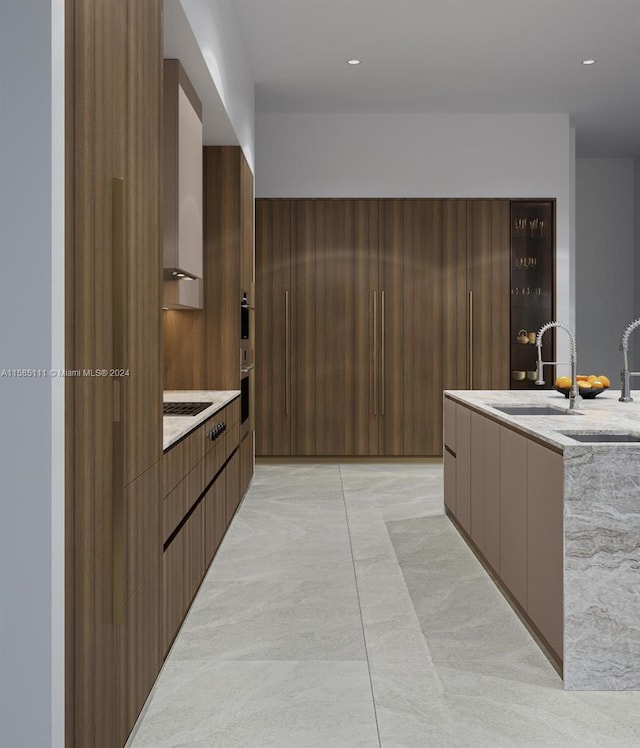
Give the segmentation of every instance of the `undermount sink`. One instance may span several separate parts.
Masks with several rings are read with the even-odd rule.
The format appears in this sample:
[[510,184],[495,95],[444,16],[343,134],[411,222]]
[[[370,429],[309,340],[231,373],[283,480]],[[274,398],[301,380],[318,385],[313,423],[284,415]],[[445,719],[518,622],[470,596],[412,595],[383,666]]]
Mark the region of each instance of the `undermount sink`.
[[[562,408],[545,405],[511,405],[507,406],[489,405],[493,408],[508,415],[513,415],[528,416],[532,415],[545,416],[556,416],[569,414],[571,412],[566,408]],[[570,411],[577,414],[576,411]]]
[[577,441],[591,443],[613,442],[618,443],[627,443],[640,442],[640,436],[629,433],[579,432],[571,432],[563,431],[562,434]]

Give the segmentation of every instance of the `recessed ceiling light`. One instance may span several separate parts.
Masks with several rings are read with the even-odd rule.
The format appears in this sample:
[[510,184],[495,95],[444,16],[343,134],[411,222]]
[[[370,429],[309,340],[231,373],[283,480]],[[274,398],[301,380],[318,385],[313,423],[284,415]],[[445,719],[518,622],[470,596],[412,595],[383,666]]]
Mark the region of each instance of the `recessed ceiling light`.
[[591,58],[589,58],[581,61],[583,65],[591,65],[595,64],[596,60]]
[[352,58],[354,59],[350,59],[346,62],[350,65],[358,65],[362,62],[358,59]]

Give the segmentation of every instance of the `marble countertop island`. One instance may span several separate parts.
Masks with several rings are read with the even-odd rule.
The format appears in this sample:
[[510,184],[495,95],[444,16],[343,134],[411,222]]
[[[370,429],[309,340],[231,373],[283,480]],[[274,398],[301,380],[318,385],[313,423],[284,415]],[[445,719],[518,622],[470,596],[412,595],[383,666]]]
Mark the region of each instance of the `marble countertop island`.
[[214,415],[234,399],[240,395],[240,390],[222,391],[196,391],[181,390],[177,391],[163,391],[163,402],[209,402],[213,404],[194,416],[163,416],[163,450],[165,451],[209,418]]
[[640,443],[581,443],[561,432],[578,431],[640,434],[640,392],[633,392],[634,403],[619,403],[620,389],[611,388],[593,399],[581,400],[577,414],[562,416],[537,416],[507,415],[495,409],[495,405],[542,404],[568,408],[568,400],[557,391],[446,391],[446,395],[489,417],[536,439],[564,455],[564,688],[578,690],[640,690]]

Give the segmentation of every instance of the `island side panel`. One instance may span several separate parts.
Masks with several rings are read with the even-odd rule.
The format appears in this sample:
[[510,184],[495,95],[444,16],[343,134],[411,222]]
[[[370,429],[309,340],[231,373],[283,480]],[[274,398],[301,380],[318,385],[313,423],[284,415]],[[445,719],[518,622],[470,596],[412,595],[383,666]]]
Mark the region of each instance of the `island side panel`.
[[603,445],[587,448],[565,447],[564,512],[565,534],[565,597],[564,672],[565,688],[569,690],[640,690],[640,446],[625,445],[623,449]]

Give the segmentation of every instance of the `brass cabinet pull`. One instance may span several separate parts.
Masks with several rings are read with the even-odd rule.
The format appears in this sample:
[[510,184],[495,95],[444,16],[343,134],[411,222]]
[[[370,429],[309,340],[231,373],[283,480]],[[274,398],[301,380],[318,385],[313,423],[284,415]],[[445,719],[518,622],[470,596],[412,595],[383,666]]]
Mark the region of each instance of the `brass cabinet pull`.
[[381,290],[381,415],[385,416],[385,379],[386,375],[385,368],[385,353],[386,355],[385,346],[385,292]]
[[473,389],[473,291],[469,291],[468,294],[468,366],[468,375],[469,389]]
[[289,383],[290,373],[290,363],[289,359],[290,353],[289,349],[290,345],[290,317],[289,296],[289,292],[285,290],[285,348],[284,353],[285,373],[285,416],[289,415],[290,382]]
[[[113,377],[113,384],[112,465],[112,615],[114,624],[122,624],[124,619],[125,594],[124,573],[125,559],[124,462],[124,420],[122,406],[122,383],[120,377]],[[112,184],[112,357],[114,370],[122,370],[126,369],[125,355],[125,345],[126,303],[125,208],[125,186],[123,178],[113,178]]]
[[372,336],[372,347],[373,389],[373,415],[377,417],[378,382],[378,370],[377,331],[377,291],[373,291],[373,313]]

